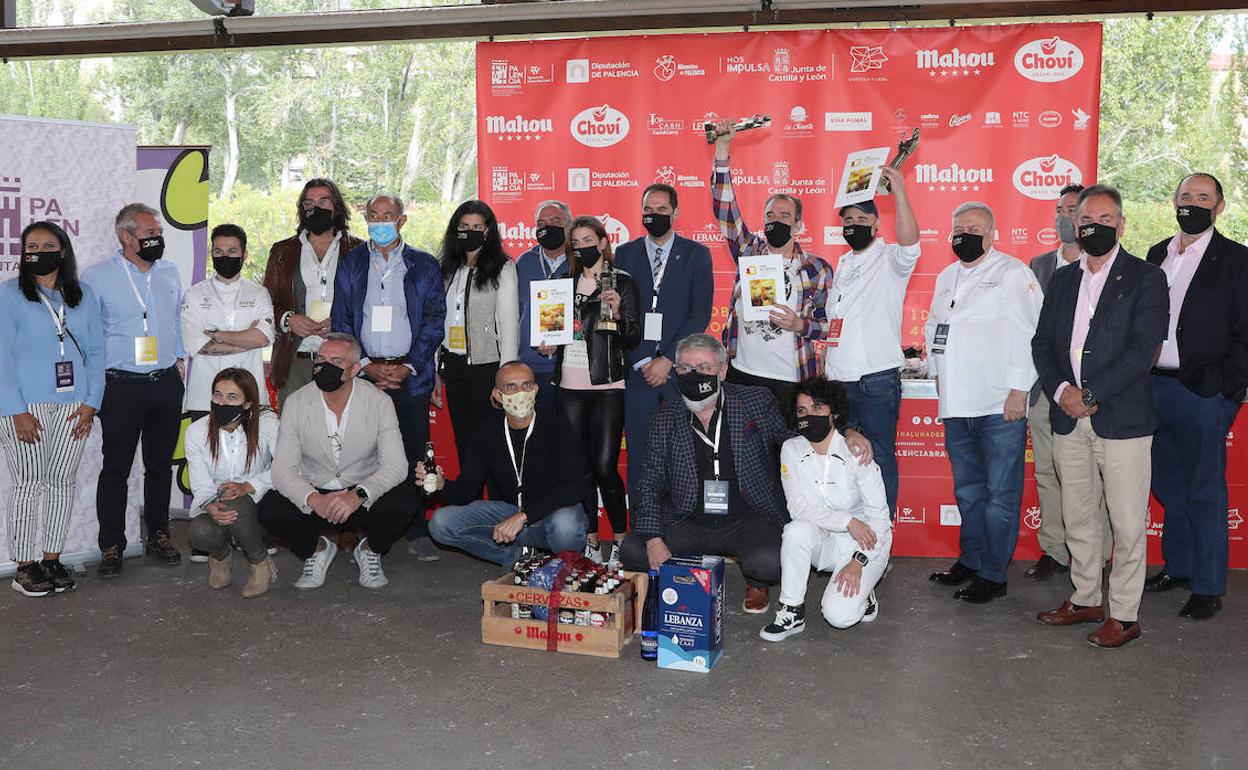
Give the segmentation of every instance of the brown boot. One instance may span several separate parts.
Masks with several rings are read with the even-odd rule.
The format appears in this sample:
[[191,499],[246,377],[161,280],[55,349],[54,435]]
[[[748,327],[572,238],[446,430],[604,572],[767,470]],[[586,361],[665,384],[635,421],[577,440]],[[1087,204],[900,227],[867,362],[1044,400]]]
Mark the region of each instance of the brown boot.
[[223,559],[219,559],[210,556],[209,561],[209,575],[208,582],[211,589],[218,590],[226,588],[231,583],[231,567],[232,551]]
[[266,557],[264,561],[258,564],[251,564],[249,578],[241,593],[243,598],[253,598],[261,596],[267,592],[271,584],[277,581],[277,570],[271,558]]

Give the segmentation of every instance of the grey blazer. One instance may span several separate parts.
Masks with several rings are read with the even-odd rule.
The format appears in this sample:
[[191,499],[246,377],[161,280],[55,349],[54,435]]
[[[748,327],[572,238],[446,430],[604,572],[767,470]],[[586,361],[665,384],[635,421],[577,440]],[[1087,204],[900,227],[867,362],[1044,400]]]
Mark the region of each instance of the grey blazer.
[[[1042,292],[1047,293],[1051,279],[1056,271],[1059,250],[1053,250],[1031,258],[1030,266],[1037,279]],[[1029,403],[1032,408],[1036,405],[1043,393],[1039,378],[1029,394]]]
[[408,473],[406,456],[392,399],[366,380],[357,377],[352,384],[346,432],[342,437],[342,454],[338,461],[334,461],[321,391],[312,382],[289,395],[282,411],[272,469],[273,485],[278,491],[306,513],[311,511],[304,503],[310,493],[337,480],[345,487],[360,486],[367,492],[369,506],[391,489],[403,482]]

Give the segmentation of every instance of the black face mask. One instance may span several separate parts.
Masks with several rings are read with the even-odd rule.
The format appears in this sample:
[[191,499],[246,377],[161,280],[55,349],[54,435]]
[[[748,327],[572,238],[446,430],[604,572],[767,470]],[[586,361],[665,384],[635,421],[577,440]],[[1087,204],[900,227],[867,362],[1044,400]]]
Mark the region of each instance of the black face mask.
[[465,253],[469,253],[474,252],[482,248],[486,239],[486,232],[475,230],[458,230],[456,236],[458,244],[462,247]]
[[678,375],[677,380],[678,390],[683,397],[695,401],[701,401],[715,395],[719,388],[719,377],[715,374],[703,374],[694,369],[686,373]]
[[586,269],[593,268],[597,263],[601,257],[601,253],[596,245],[587,247],[578,247],[575,251],[579,264]]
[[562,227],[551,225],[547,225],[538,228],[536,231],[536,237],[539,244],[548,251],[552,251],[564,245],[565,241],[565,232]]
[[643,214],[642,219],[643,226],[652,238],[659,238],[666,234],[671,228],[671,216],[667,214],[649,213],[651,214]]
[[829,415],[815,415],[811,414],[798,419],[796,425],[797,432],[813,444],[823,441],[831,431],[831,421]]
[[231,257],[225,256],[219,257],[213,256],[213,263],[214,271],[223,278],[227,279],[231,279],[238,275],[241,270],[243,259],[242,257]]
[[320,235],[330,230],[333,226],[333,215],[330,210],[318,207],[304,210],[303,219],[304,228],[314,235]]
[[344,369],[326,361],[313,364],[313,379],[319,389],[325,392],[333,392],[342,387],[344,383],[343,379]]
[[768,243],[772,248],[780,248],[790,241],[792,230],[791,226],[786,223],[778,221],[766,222],[764,229],[765,236]]
[[60,251],[43,251],[39,252],[26,252],[22,258],[35,276],[45,276],[54,272],[61,266],[63,259]]
[[983,236],[971,233],[961,233],[953,236],[951,243],[952,249],[956,256],[963,262],[972,262],[984,255]]
[[137,253],[140,258],[147,262],[152,263],[162,258],[165,247],[163,236],[156,236],[151,238],[140,239]]
[[1189,205],[1176,207],[1176,218],[1180,228],[1185,234],[1196,235],[1206,231],[1213,223],[1211,209]]
[[1112,250],[1117,241],[1117,227],[1098,223],[1091,224],[1079,225],[1077,230],[1078,242],[1081,248],[1088,254],[1095,257],[1103,256]]
[[225,427],[238,420],[242,419],[246,415],[247,410],[243,405],[223,404],[211,403],[211,411],[218,427]]
[[871,244],[875,237],[871,230],[871,226],[867,225],[844,225],[842,234],[846,242],[854,252],[861,251]]

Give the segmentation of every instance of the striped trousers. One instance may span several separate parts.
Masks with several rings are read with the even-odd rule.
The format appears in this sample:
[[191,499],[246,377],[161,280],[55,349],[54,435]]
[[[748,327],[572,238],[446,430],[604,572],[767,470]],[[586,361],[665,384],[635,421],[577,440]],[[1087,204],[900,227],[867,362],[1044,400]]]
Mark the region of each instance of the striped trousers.
[[[0,418],[0,443],[4,448],[11,484],[7,510],[7,520],[11,557],[19,562],[40,560],[44,552],[58,553],[62,550],[68,533],[73,508],[76,475],[86,440],[73,440],[71,433],[74,423],[67,420],[81,403],[35,403],[29,405],[29,412],[37,418],[43,429],[38,442],[32,445],[17,439],[12,416]],[[38,536],[42,521],[42,542]]]

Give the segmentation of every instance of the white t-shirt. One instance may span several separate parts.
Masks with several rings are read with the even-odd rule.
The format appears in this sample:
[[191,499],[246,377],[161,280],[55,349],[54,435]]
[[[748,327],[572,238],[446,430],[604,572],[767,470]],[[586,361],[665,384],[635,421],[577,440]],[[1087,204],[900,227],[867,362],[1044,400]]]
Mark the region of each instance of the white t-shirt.
[[[787,382],[798,382],[798,374],[796,332],[776,328],[768,321],[747,322],[743,320],[745,295],[743,290],[737,300],[736,315],[739,325],[736,354],[731,365],[742,372],[758,377]],[[801,260],[790,259],[785,262],[785,305],[800,313],[802,299]]]
[[904,246],[886,243],[878,237],[861,253],[849,252],[841,257],[834,271],[833,285],[828,298],[827,315],[829,319],[843,319],[838,346],[826,348],[826,371],[829,379],[854,382],[869,374],[902,366],[904,362],[901,345],[901,324],[905,291],[920,254],[920,245]]
[[[325,302],[324,308],[332,307],[335,277],[340,254],[341,232],[337,233],[326,251],[323,260],[318,260],[315,251],[308,240],[306,232],[300,232],[299,239],[301,243],[300,274],[305,286],[305,314],[315,318],[318,314],[314,312],[317,302]],[[298,349],[299,352],[316,352],[324,339],[318,336],[311,336],[303,339]]]
[[227,355],[201,355],[197,352],[210,342],[208,330],[241,331],[250,328],[253,322],[271,343],[274,337],[273,307],[268,290],[252,281],[241,277],[228,283],[223,282],[215,275],[190,287],[184,294],[181,321],[184,347],[191,360],[183,407],[191,411],[206,411],[210,408],[213,378],[224,369],[234,367],[246,369],[255,377],[261,405],[270,405],[269,396],[265,381],[262,347]]

